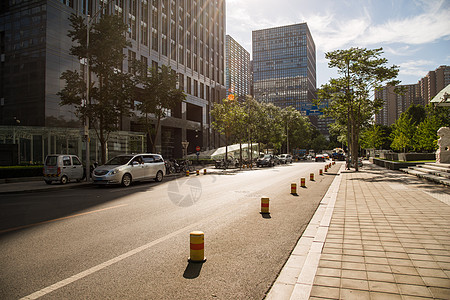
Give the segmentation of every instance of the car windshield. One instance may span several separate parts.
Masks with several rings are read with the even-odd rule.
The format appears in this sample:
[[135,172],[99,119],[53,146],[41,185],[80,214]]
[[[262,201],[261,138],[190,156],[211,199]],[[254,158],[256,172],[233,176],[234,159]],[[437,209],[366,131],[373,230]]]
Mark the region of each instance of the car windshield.
[[118,156],[113,158],[104,164],[107,165],[123,165],[128,163],[133,157],[134,156],[128,155],[124,155],[122,156]]

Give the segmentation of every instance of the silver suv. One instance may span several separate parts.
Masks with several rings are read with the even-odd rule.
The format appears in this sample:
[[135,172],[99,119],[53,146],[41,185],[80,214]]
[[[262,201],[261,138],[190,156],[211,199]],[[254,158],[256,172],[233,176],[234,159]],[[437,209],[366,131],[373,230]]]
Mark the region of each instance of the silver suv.
[[127,154],[114,157],[105,164],[94,169],[93,174],[93,182],[96,184],[120,184],[127,187],[134,181],[140,181],[152,179],[158,182],[162,181],[162,180],[165,175],[165,165],[163,157],[158,154]]

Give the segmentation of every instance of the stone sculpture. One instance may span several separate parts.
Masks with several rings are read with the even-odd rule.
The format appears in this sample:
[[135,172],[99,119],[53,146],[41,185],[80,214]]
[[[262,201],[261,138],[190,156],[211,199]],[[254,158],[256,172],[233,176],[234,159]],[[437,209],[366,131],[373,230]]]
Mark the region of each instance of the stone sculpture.
[[450,163],[450,128],[448,127],[441,127],[437,132],[438,136],[440,137],[438,140],[438,149],[436,152],[436,163]]

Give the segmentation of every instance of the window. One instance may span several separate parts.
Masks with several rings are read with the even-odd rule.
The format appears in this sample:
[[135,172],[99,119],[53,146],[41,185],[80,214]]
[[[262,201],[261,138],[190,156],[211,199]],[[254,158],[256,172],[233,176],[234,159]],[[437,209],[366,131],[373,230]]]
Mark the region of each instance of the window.
[[71,166],[71,160],[70,156],[63,156],[63,166]]
[[77,157],[73,157],[72,159],[73,161],[73,165],[81,165],[82,163],[80,161]]

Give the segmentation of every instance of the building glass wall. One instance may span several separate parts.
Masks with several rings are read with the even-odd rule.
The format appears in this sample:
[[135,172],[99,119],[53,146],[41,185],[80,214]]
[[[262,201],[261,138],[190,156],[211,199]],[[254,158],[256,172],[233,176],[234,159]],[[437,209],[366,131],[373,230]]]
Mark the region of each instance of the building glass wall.
[[[101,7],[101,3],[108,3],[103,6],[102,13],[120,15],[129,28],[127,38],[132,44],[131,49],[124,49],[125,58],[121,69],[127,72],[129,56],[135,57],[147,62],[150,67],[168,65],[179,74],[179,86],[184,88],[187,95],[186,101],[168,118],[162,122],[162,136],[167,137],[169,141],[162,141],[160,136],[157,151],[166,153],[167,157],[181,157],[181,142],[188,139],[187,129],[201,132],[188,148],[188,152],[194,152],[196,146],[206,149],[219,146],[219,137],[213,133],[210,124],[209,111],[212,104],[225,96],[225,0],[110,0],[106,2],[99,0],[4,0],[0,6],[0,55],[1,59],[0,72],[1,79],[0,90],[0,125],[12,125],[33,126],[81,128],[80,121],[74,116],[72,107],[59,105],[60,99],[56,94],[64,87],[65,82],[60,79],[61,73],[68,69],[82,71],[84,67],[77,58],[68,54],[72,43],[66,34],[70,28],[68,18],[72,12],[85,18],[87,10],[93,16]],[[124,118],[120,125],[122,131],[139,131],[139,127],[134,119]],[[198,114],[193,122],[185,117],[192,112]]]
[[250,94],[250,55],[248,51],[247,51],[228,34],[226,37],[226,83],[227,95],[232,94],[236,95],[238,99],[245,99],[245,96]]
[[315,98],[316,88],[316,58],[315,45],[306,23],[292,25],[253,31],[252,39],[253,47],[253,81],[254,95],[257,100],[271,103],[282,108],[291,106],[306,114],[308,106],[304,105],[310,103]]

